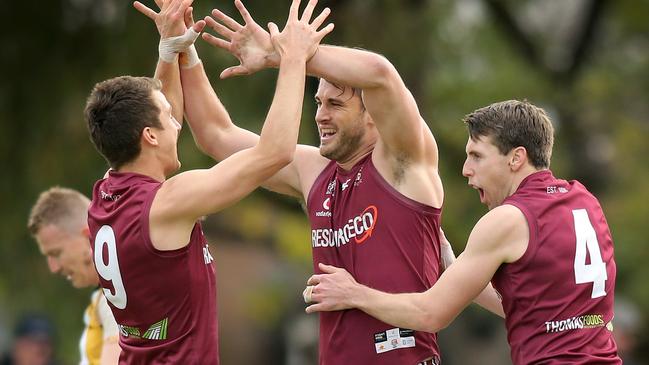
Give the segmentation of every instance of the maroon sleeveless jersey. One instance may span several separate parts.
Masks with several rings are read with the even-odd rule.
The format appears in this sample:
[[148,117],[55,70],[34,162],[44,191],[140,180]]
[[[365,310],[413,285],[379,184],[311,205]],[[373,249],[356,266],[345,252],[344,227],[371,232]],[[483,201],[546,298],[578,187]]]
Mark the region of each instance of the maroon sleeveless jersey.
[[611,235],[604,215],[597,199],[579,182],[556,179],[549,170],[533,173],[523,180],[515,193],[503,202],[519,208],[528,222],[530,236],[527,250],[519,260],[510,264],[503,264],[493,277],[493,285],[501,294],[513,364],[621,364],[612,334],[612,326],[616,269]]
[[[315,273],[321,273],[317,266],[319,262],[344,268],[351,273],[358,282],[379,290],[395,293],[400,292],[423,292],[435,283],[440,273],[440,256],[439,233],[441,211],[403,196],[385,181],[375,168],[370,154],[348,171],[343,170],[333,161],[329,163],[316,180],[309,194],[307,205],[312,231],[312,246]],[[319,364],[324,365],[365,364],[382,365],[414,365],[425,359],[434,358],[439,362],[439,352],[435,334],[395,328],[356,309],[320,313]]]
[[148,176],[132,173],[119,173],[111,171],[108,178],[99,181],[95,184],[88,219],[93,256],[103,290],[120,329],[120,364],[218,364],[218,334],[216,300],[215,268],[199,222],[194,226],[189,244],[182,248],[170,251],[158,251],[152,244],[149,233],[149,214],[152,200],[162,184]]

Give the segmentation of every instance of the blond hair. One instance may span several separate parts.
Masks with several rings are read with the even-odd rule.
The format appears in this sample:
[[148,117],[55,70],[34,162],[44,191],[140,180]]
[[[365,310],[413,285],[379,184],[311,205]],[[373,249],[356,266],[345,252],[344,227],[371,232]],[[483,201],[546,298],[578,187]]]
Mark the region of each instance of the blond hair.
[[28,221],[27,228],[32,235],[36,235],[44,226],[52,224],[70,231],[82,228],[86,224],[87,216],[87,212],[90,202],[87,197],[75,190],[56,186],[42,192],[31,210]]

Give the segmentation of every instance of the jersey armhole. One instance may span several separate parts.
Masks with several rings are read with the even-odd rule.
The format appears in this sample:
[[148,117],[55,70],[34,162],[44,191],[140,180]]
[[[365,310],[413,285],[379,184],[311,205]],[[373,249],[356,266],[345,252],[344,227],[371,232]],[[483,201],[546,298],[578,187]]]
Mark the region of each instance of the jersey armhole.
[[158,184],[158,186],[147,192],[147,196],[143,199],[142,208],[140,215],[141,237],[146,250],[156,256],[165,258],[170,257],[176,257],[183,254],[189,250],[193,233],[196,228],[196,224],[192,229],[189,240],[187,245],[173,250],[158,250],[153,244],[151,240],[149,218],[150,220],[150,212],[153,201],[162,184]]
[[538,227],[536,219],[534,216],[525,205],[516,201],[508,201],[504,203],[516,207],[524,215],[527,225],[529,234],[529,238],[528,242],[527,247],[523,255],[517,260],[508,264],[509,265],[515,264],[516,265],[525,265],[535,256],[538,249],[537,241],[538,233]]

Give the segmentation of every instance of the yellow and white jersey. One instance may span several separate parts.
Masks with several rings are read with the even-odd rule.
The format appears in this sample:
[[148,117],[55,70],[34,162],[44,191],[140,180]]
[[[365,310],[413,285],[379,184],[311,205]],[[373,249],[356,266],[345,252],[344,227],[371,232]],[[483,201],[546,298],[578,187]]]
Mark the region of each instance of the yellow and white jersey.
[[100,362],[102,347],[105,341],[118,341],[118,327],[104,295],[99,288],[91,294],[91,301],[84,314],[84,321],[85,327],[81,337],[79,345],[81,357],[80,365],[98,365]]

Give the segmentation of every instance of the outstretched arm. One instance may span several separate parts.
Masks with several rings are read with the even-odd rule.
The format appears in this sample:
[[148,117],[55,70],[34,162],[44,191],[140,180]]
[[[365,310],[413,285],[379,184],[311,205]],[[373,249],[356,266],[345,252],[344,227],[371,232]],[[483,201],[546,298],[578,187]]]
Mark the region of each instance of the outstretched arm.
[[[497,315],[504,318],[504,312],[502,306],[502,302],[495,289],[490,282],[484,289],[473,301],[475,303]],[[440,238],[442,262],[442,269],[445,271],[455,262],[456,258],[451,245],[444,233],[440,228]]]
[[326,311],[358,308],[380,320],[395,326],[435,332],[445,328],[485,287],[501,264],[515,261],[523,254],[529,239],[529,231],[523,214],[516,207],[505,205],[492,210],[477,223],[470,236],[466,249],[444,273],[433,287],[423,293],[391,294],[381,292],[359,284],[343,269],[320,264],[320,268],[327,274],[313,275],[307,284],[314,285],[310,298],[317,303],[307,307],[306,312]]
[[[321,45],[315,55],[307,64],[307,71],[310,75],[323,78],[339,84],[363,89],[363,98],[368,110],[377,124],[382,138],[389,149],[408,153],[418,158],[427,156],[433,158],[436,165],[437,150],[433,143],[426,143],[430,132],[421,118],[415,101],[396,70],[388,60],[378,54],[364,50],[333,46]],[[228,51],[240,61],[240,65],[229,67],[220,74],[222,78],[253,73],[267,67],[277,67],[277,57],[270,46],[268,33],[257,24],[240,0],[235,0],[235,4],[245,22],[243,26],[216,8],[212,13],[212,17],[205,17],[207,25],[224,38],[217,38],[205,32],[202,37],[210,44]]]
[[[374,162],[384,178],[406,196],[433,206],[442,206],[443,192],[437,172],[438,162],[438,152],[436,143],[430,130],[421,117],[416,102],[393,65],[381,55],[363,50],[340,47],[321,45],[315,55],[307,64],[307,72],[311,75],[316,76],[341,85],[363,89],[363,101],[376,126],[380,136],[373,155]],[[239,59],[240,65],[228,68],[220,76],[225,77],[252,73],[267,67],[274,67],[276,58],[269,50],[268,43],[268,35],[253,19],[240,0],[234,2],[246,23],[242,26],[220,11],[213,11],[212,18],[206,18],[206,23],[223,38],[218,38],[204,33],[203,38],[211,44],[228,51]],[[404,166],[413,168],[412,173],[417,175],[412,181],[429,180],[428,189],[421,189],[421,183],[414,183],[398,186],[402,181],[397,181]],[[406,172],[406,181],[410,175]]]
[[159,51],[159,57],[154,76],[162,82],[162,91],[172,107],[172,115],[180,124],[183,120],[183,95],[180,82],[179,63],[179,56],[181,60],[180,64],[187,67],[199,62],[193,43],[206,24],[202,20],[194,24],[192,17],[192,10],[190,6],[193,0],[156,0],[156,5],[161,9],[157,13],[137,0],[132,4],[137,10],[155,22],[160,36]]
[[293,0],[287,23],[281,34],[274,24],[270,25],[273,43],[281,58],[280,67],[275,95],[257,145],[236,153],[210,169],[189,171],[178,175],[163,183],[152,204],[151,213],[152,240],[157,248],[172,249],[178,247],[178,242],[186,242],[195,221],[198,217],[218,211],[238,201],[291,161],[295,151],[304,92],[306,60],[314,53],[320,40],[333,29],[333,25],[318,31],[320,24],[316,22],[310,22],[310,17],[304,16],[298,20],[299,0]]
[[[239,151],[256,145],[260,139],[258,135],[235,125],[226,109],[217,96],[205,72],[203,65],[200,63],[193,67],[181,69],[181,78],[182,82],[186,116],[196,142],[201,150],[215,159],[221,161]],[[302,198],[304,192],[310,184],[310,177],[315,176],[328,160],[320,156],[317,149],[309,146],[297,145],[294,161],[264,182],[263,186],[268,189],[295,197]],[[265,38],[270,36],[254,22],[241,25],[228,16],[227,20],[231,27],[247,31],[251,26],[259,27]],[[330,12],[326,10],[314,20],[312,24],[321,24]],[[311,1],[305,9],[305,16],[308,11],[312,12],[317,1]],[[270,51],[275,57],[279,57],[268,37],[267,40]],[[245,59],[254,59],[255,55],[247,55]],[[215,9],[213,13],[224,14]],[[267,53],[264,51],[257,54]]]

